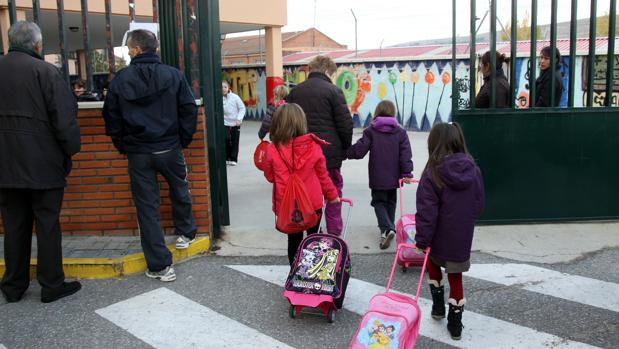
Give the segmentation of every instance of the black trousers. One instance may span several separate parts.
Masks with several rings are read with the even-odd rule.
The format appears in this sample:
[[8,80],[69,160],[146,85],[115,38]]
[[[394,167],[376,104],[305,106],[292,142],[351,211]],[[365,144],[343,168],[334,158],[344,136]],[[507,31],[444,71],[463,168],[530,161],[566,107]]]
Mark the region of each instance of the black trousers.
[[378,226],[381,231],[390,230],[395,230],[395,213],[397,202],[397,189],[381,190],[372,189],[371,191],[372,199],[371,204],[374,208],[378,223]]
[[15,297],[20,297],[28,288],[30,279],[29,274],[33,228],[33,223],[36,228],[37,242],[37,279],[42,288],[54,289],[61,286],[65,279],[62,264],[61,232],[59,218],[64,192],[64,188],[43,190],[23,189],[0,189],[0,212],[2,216],[5,231],[4,242],[4,254],[6,270],[1,282],[0,287],[5,294]]
[[[304,232],[301,232],[293,234],[288,234],[288,257],[290,266],[292,266],[297,253],[297,251],[301,243],[304,238]],[[322,216],[322,209],[316,211],[320,217],[317,225],[311,228],[307,229],[307,235],[309,235],[317,233],[319,229]]]
[[178,148],[161,154],[140,154],[136,153],[128,154],[129,175],[130,175],[132,195],[135,204],[140,231],[141,243],[148,269],[153,272],[160,271],[172,264],[172,256],[165,243],[164,233],[160,223],[160,192],[157,177],[158,173],[162,175],[168,183],[174,223],[176,234],[191,238],[195,237],[197,229],[192,210],[192,204],[184,155],[182,149]]
[[226,139],[226,161],[232,161],[237,162],[238,160],[239,147],[240,133],[240,126],[226,126],[226,132],[227,130]]

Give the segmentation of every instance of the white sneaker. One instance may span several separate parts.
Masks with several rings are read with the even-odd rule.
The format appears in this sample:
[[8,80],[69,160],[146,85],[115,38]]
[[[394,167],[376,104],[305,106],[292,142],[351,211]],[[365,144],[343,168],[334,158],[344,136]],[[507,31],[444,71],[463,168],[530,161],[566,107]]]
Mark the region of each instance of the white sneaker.
[[174,268],[171,266],[167,267],[161,271],[157,272],[151,272],[151,271],[147,269],[145,273],[146,276],[150,278],[157,279],[164,282],[170,282],[176,280],[176,276]]
[[233,166],[237,166],[237,162],[235,161],[230,161],[230,165]]
[[231,163],[231,161],[226,160],[226,165],[230,165]]
[[380,249],[387,249],[390,245],[391,241],[392,241],[396,234],[394,230],[387,230],[389,231],[384,231],[381,233],[380,246],[379,244]]
[[177,238],[176,243],[175,245],[176,249],[186,249],[195,241],[195,237],[192,239],[189,238],[182,235]]

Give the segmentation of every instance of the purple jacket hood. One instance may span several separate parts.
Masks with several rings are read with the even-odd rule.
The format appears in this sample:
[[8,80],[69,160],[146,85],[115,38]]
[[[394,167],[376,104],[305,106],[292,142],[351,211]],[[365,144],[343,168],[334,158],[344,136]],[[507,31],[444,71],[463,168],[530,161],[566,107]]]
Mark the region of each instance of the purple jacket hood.
[[477,173],[476,166],[473,160],[469,155],[462,153],[458,153],[449,155],[443,159],[442,163],[436,168],[439,176],[444,183],[451,188],[457,190],[461,190],[469,188],[475,181],[477,177]]
[[395,133],[401,128],[396,118],[391,116],[377,116],[371,123],[371,127],[376,130],[383,133]]

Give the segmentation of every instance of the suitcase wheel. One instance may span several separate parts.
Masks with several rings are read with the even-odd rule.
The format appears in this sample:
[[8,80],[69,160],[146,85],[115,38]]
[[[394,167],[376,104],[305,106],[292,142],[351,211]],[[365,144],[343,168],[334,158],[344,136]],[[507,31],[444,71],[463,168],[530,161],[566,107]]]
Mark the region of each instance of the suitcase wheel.
[[402,266],[401,269],[403,273],[407,272],[408,268],[404,266]]
[[327,315],[327,319],[328,323],[334,323],[336,318],[335,311],[334,309],[330,309]]
[[289,310],[289,314],[290,318],[296,318],[296,310],[295,305],[292,305],[291,303]]

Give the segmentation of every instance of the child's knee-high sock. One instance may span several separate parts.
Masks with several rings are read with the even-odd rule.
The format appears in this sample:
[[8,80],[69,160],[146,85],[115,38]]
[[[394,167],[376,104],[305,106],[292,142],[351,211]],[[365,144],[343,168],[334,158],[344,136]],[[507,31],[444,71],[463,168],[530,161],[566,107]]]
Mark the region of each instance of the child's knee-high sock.
[[462,299],[464,299],[462,279],[462,273],[448,273],[448,279],[450,290],[449,298],[455,300],[457,306]]
[[442,279],[442,272],[440,267],[434,263],[429,259],[428,258],[427,266],[429,281],[430,284],[435,286],[438,287],[442,285],[443,284]]

